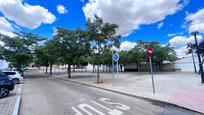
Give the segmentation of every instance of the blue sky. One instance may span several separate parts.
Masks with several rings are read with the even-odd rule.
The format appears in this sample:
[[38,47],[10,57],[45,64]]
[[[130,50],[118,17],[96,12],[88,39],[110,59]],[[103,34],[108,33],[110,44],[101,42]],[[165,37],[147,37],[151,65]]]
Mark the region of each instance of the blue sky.
[[[123,46],[125,50],[134,46],[134,42],[138,40],[153,41],[158,41],[163,44],[172,43],[172,46],[174,46],[178,53],[185,49],[183,44],[188,41],[192,41],[189,34],[189,31],[196,29],[201,32],[200,40],[202,38],[204,30],[204,26],[199,26],[204,23],[204,16],[201,15],[204,11],[199,11],[204,8],[204,0],[150,0],[145,2],[141,2],[141,0],[134,0],[130,1],[122,0],[117,3],[113,3],[118,0],[112,0],[112,2],[108,2],[108,0],[44,0],[9,0],[12,2],[0,0],[0,33],[6,33],[11,34],[15,31],[22,31],[31,32],[47,38],[51,39],[54,31],[54,27],[64,27],[68,29],[74,29],[79,27],[85,29],[86,18],[94,13],[99,14],[105,21],[119,24],[120,28],[120,32],[123,36],[121,39],[122,44],[124,42]],[[65,9],[64,13],[57,10],[57,5],[62,5]],[[197,24],[197,22],[202,23],[195,27],[193,26],[194,22]],[[183,41],[187,41],[182,44],[177,43],[178,40]],[[156,4],[155,1],[160,1]],[[149,2],[149,5],[145,4]],[[34,8],[33,6],[39,6]],[[34,23],[32,19],[36,21]],[[198,13],[198,15],[194,14]]]

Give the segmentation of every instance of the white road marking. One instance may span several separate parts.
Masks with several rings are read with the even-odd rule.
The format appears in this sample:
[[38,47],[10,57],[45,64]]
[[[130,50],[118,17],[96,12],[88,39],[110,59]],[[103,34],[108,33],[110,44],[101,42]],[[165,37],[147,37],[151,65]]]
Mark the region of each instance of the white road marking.
[[[116,108],[118,108],[118,109],[111,109],[111,108],[109,108],[103,105],[103,104],[101,104],[95,101],[91,101],[91,103],[95,104],[95,105],[98,105],[100,107],[103,108],[109,111],[108,113],[108,115],[122,115],[124,113],[121,111],[120,110],[123,110],[126,111],[130,109],[130,107],[121,103],[111,102],[111,99],[108,99],[108,98],[99,98],[99,101],[100,101],[106,104],[109,104],[109,105],[114,105]],[[71,109],[75,111],[75,115],[84,115],[79,110],[83,111],[89,115],[96,115],[96,114],[94,114],[92,112],[97,113],[97,115],[107,115],[102,112],[96,109],[90,105],[88,105],[89,104],[83,103],[83,104],[78,105],[79,110],[72,106]],[[118,109],[120,109],[119,111]],[[91,109],[91,112],[90,112]]]
[[88,108],[94,111],[100,115],[105,115],[105,114],[99,111],[91,106],[87,104],[82,104],[78,105],[78,107],[89,115],[95,115],[93,114],[84,108]]
[[99,98],[99,100],[107,104],[114,105],[116,105],[116,107],[122,110],[129,110],[130,108],[130,107],[121,103],[119,103],[111,102],[111,100],[107,98]]
[[72,105],[71,109],[72,109],[76,112],[75,115],[83,115],[81,112],[74,107]]
[[109,111],[111,111],[111,109],[101,104],[94,101],[90,101],[93,103]]
[[93,103],[109,111],[108,114],[111,115],[120,115],[124,113],[116,109],[113,109],[113,110],[101,104],[94,101],[90,101]]

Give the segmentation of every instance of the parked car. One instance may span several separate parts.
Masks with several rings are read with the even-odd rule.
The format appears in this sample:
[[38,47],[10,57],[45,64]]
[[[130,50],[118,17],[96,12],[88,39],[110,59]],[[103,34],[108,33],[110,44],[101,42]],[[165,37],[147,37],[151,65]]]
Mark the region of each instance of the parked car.
[[1,72],[0,73],[0,98],[2,98],[8,96],[9,92],[14,89],[14,84],[10,79],[9,81],[9,77]]
[[23,70],[14,68],[12,68],[11,71],[18,71],[23,78],[24,76]]
[[17,84],[23,81],[23,79],[24,79],[18,71],[3,71],[4,74],[8,75],[10,80],[12,80],[14,84]]

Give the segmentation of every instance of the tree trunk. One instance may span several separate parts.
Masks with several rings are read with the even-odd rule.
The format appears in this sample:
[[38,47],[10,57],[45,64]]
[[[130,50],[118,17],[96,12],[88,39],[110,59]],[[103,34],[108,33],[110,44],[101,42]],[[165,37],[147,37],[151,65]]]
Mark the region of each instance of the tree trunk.
[[46,58],[46,69],[45,74],[49,73],[48,72],[48,65],[49,67],[48,60],[50,59]]
[[103,70],[101,71],[105,72],[104,69],[104,64],[102,65],[103,67],[102,68]]
[[59,76],[59,72],[60,66],[59,64],[57,70],[58,68],[57,72]]
[[120,70],[122,73],[122,69],[123,65],[120,65]]
[[93,69],[92,73],[96,72],[95,71],[95,64],[93,64]]
[[137,63],[138,71],[139,73],[140,71],[140,67],[139,63]]
[[46,65],[46,69],[45,74],[49,73],[48,72],[48,65]]
[[99,74],[99,63],[97,63],[97,83],[100,83],[99,79],[100,81]]
[[194,68],[195,73],[197,73],[197,71],[195,63],[194,54],[192,53],[193,62]]
[[71,78],[71,65],[68,65],[67,71],[68,73],[68,78]]
[[52,75],[52,68],[53,64],[51,62],[50,67],[50,75]]
[[161,72],[162,71],[161,68],[161,63],[159,63],[159,71]]
[[111,66],[110,65],[108,66],[109,68],[108,72],[111,73]]

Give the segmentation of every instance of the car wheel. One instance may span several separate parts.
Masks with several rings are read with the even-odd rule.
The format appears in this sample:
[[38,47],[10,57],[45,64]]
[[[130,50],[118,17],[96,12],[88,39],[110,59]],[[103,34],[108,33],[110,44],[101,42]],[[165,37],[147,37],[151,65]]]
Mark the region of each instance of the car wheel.
[[5,87],[1,87],[0,90],[0,98],[4,98],[4,97],[8,96],[9,92],[9,89]]
[[16,79],[14,79],[11,81],[15,84],[18,84],[19,82],[19,80],[15,78]]

